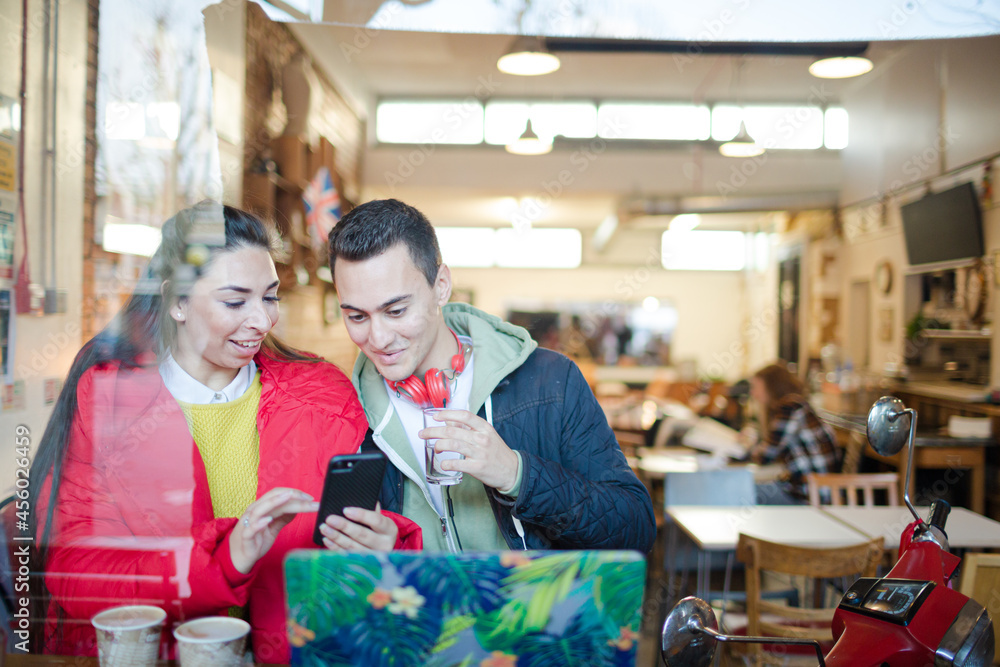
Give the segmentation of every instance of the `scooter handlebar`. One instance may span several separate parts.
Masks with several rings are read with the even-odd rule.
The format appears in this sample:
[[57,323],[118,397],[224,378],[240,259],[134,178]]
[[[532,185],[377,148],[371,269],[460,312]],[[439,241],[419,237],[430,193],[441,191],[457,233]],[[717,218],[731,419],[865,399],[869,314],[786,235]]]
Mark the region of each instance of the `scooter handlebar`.
[[932,503],[929,521],[929,525],[943,532],[945,531],[945,525],[951,509],[950,504],[943,500],[939,499]]

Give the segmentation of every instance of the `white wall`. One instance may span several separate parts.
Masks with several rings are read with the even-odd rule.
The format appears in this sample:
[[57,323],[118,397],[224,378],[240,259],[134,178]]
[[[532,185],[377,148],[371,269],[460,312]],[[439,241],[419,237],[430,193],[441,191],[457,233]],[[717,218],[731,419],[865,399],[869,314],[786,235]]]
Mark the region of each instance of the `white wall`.
[[744,298],[745,280],[742,273],[697,271],[693,272],[669,272],[655,265],[649,268],[640,261],[634,266],[617,268],[607,267],[584,267],[573,270],[485,269],[456,268],[452,272],[455,287],[473,290],[476,307],[505,318],[510,303],[536,301],[540,306],[557,302],[576,301],[601,304],[607,300],[618,302],[641,302],[647,295],[672,303],[678,311],[678,325],[672,344],[672,360],[697,359],[699,374],[709,373],[731,379],[742,377],[748,370],[748,359],[742,346],[745,342],[743,329],[751,313]]
[[[16,349],[14,357],[14,379],[25,382],[25,409],[3,411],[0,417],[0,493],[6,494],[13,482],[13,429],[18,424],[26,424],[31,431],[32,453],[39,441],[52,408],[43,402],[44,379],[64,377],[80,344],[80,314],[81,304],[83,192],[84,174],[83,161],[86,78],[87,18],[86,0],[61,0],[60,7],[57,158],[56,249],[56,287],[68,289],[68,313],[41,317],[25,315],[16,316]],[[29,4],[29,36],[25,168],[25,210],[31,254],[32,278],[38,282],[47,282],[42,274],[40,177],[41,165],[40,155],[42,115],[41,101],[42,37],[42,2],[33,0]],[[20,82],[21,4],[13,2],[0,3],[0,60],[5,66],[0,69],[0,94],[17,97]],[[15,262],[21,257],[23,242],[19,231]]]
[[[961,181],[981,181],[981,164],[955,175],[941,177],[942,173],[1000,153],[1000,128],[993,117],[1000,98],[1000,70],[981,65],[1000,60],[1000,37],[985,38],[896,44],[870,78],[864,77],[845,95],[844,104],[851,117],[851,144],[842,152],[845,178],[840,200],[847,206],[843,218],[845,244],[842,259],[842,319],[847,317],[850,284],[859,280],[871,280],[870,370],[881,372],[886,362],[903,361],[905,314],[911,310],[904,302],[904,284],[908,264],[898,207],[917,196],[925,183],[937,190]],[[1000,208],[984,210],[984,240],[988,259],[1000,246]],[[874,269],[881,260],[888,260],[894,268],[893,288],[885,295],[874,288]],[[882,341],[878,334],[879,311],[886,308],[893,310],[894,323],[891,341]],[[991,381],[1000,383],[1000,342],[994,334]],[[890,193],[884,209],[876,202],[852,207],[855,201]],[[998,300],[994,297],[987,313],[992,313],[996,331]]]

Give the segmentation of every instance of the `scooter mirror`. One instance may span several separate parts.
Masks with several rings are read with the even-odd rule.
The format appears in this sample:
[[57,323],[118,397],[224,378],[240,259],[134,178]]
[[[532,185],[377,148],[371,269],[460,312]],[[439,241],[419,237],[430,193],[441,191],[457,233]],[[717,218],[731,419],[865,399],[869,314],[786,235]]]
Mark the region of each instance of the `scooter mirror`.
[[661,647],[661,655],[666,667],[706,667],[712,663],[718,641],[702,629],[707,628],[718,631],[718,624],[713,609],[704,601],[694,597],[686,597],[677,603],[666,619],[662,630]]
[[902,401],[897,398],[889,396],[883,396],[877,400],[870,410],[867,419],[867,437],[870,444],[877,453],[883,456],[891,456],[897,453],[907,444],[910,426],[909,419],[902,419],[906,408]]

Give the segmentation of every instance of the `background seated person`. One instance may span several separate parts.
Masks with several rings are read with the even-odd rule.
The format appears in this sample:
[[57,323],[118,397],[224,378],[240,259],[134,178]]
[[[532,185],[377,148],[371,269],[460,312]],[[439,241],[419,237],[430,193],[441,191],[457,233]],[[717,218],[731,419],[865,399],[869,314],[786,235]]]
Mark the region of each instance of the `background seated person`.
[[[45,652],[96,656],[95,633],[88,620],[101,609],[124,604],[157,604],[168,613],[167,637],[172,641],[169,622],[224,613],[248,604],[254,654],[260,662],[288,663],[281,560],[290,549],[315,547],[311,539],[327,464],[332,455],[357,452],[368,426],[349,380],[333,365],[288,347],[270,334],[278,318],[278,281],[271,254],[279,239],[256,216],[206,201],[163,224],[162,242],[135,291],[115,320],[78,353],[33,462],[31,484],[37,572],[44,566],[45,587],[38,618],[48,618],[44,634]],[[408,519],[355,509],[348,522],[339,517],[326,528],[325,546],[330,549],[420,547],[419,529]],[[204,238],[208,229],[216,247],[188,244],[189,233]]]
[[805,477],[809,472],[824,473],[839,471],[841,457],[832,431],[816,414],[807,401],[802,383],[781,364],[772,364],[757,371],[750,379],[750,393],[761,419],[761,431],[755,442],[750,442],[750,460],[759,463],[780,462],[785,466],[786,479],[757,485],[758,504],[797,504],[806,502]]

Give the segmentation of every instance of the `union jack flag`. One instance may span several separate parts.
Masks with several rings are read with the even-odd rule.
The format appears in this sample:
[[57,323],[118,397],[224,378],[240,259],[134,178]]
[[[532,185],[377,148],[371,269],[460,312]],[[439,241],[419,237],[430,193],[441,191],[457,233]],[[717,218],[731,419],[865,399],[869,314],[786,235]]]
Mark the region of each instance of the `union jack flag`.
[[302,196],[306,211],[306,224],[315,247],[322,247],[327,241],[329,233],[341,218],[341,207],[339,195],[333,183],[330,171],[324,166],[319,169],[313,179],[305,189]]

